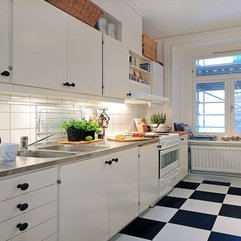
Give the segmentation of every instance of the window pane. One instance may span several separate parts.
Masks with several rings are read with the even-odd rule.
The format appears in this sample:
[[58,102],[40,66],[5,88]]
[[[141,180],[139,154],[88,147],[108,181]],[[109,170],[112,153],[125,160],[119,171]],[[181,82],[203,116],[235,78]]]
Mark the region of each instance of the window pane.
[[241,81],[235,81],[234,84],[234,106],[235,122],[235,132],[237,133],[241,133]]
[[206,83],[197,83],[196,86],[196,132],[224,132],[225,128],[225,89],[224,82],[208,82]]
[[200,59],[196,61],[196,76],[204,76],[217,75],[226,74],[241,73],[241,55],[237,55],[235,56],[229,56],[214,58]]

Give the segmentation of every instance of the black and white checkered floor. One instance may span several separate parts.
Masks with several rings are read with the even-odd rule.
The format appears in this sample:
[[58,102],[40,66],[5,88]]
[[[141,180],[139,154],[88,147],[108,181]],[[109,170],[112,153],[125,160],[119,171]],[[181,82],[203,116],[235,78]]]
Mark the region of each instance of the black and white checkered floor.
[[166,196],[156,204],[154,208],[148,210],[144,214],[137,218],[112,239],[112,241],[144,241],[148,240],[159,241],[241,241],[241,179],[224,180],[222,179],[207,178],[202,179],[200,176],[190,175],[181,182],[177,184],[173,191]]

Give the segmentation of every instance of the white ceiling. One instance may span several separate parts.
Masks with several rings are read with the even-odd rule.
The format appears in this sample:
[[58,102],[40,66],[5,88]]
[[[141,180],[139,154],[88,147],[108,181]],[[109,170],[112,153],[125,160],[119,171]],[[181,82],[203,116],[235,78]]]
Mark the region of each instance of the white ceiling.
[[241,0],[125,0],[143,14],[143,32],[156,39],[192,33],[202,32],[203,31],[214,30],[231,27],[241,26]]

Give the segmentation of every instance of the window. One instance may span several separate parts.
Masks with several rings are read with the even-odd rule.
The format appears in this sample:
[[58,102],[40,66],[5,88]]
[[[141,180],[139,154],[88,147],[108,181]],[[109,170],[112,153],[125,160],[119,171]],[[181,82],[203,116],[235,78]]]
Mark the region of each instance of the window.
[[195,74],[194,78],[195,84],[195,97],[196,103],[194,112],[195,114],[195,129],[197,133],[220,133],[230,135],[241,134],[241,55],[237,55],[233,56],[226,56],[215,58],[205,58],[195,60]]
[[196,86],[196,132],[225,132],[225,97],[224,82],[209,82],[207,83],[197,83]]

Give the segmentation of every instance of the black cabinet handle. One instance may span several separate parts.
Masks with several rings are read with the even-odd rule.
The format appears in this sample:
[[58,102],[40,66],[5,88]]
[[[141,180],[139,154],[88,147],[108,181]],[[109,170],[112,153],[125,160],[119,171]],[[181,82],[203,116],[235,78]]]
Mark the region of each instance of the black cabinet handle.
[[63,82],[63,86],[71,87],[75,87],[75,83],[71,83],[71,85],[69,82],[65,82],[64,84]]
[[118,158],[115,158],[111,160],[114,162],[118,162],[119,161]]
[[110,161],[105,161],[105,164],[107,164],[111,165],[112,163],[111,159]]
[[10,76],[10,72],[8,71],[4,71],[0,73],[2,74],[1,75],[6,77]]
[[18,188],[22,190],[23,191],[27,190],[29,186],[29,184],[28,183],[24,183],[22,184],[18,184],[17,187]]
[[18,223],[16,227],[21,231],[23,231],[27,229],[28,225],[28,223],[19,223],[19,225]]
[[131,97],[130,96],[132,95],[130,91],[128,94],[127,92],[127,96]]
[[24,211],[28,208],[28,204],[26,203],[22,203],[24,204],[18,204],[17,207],[20,211]]

